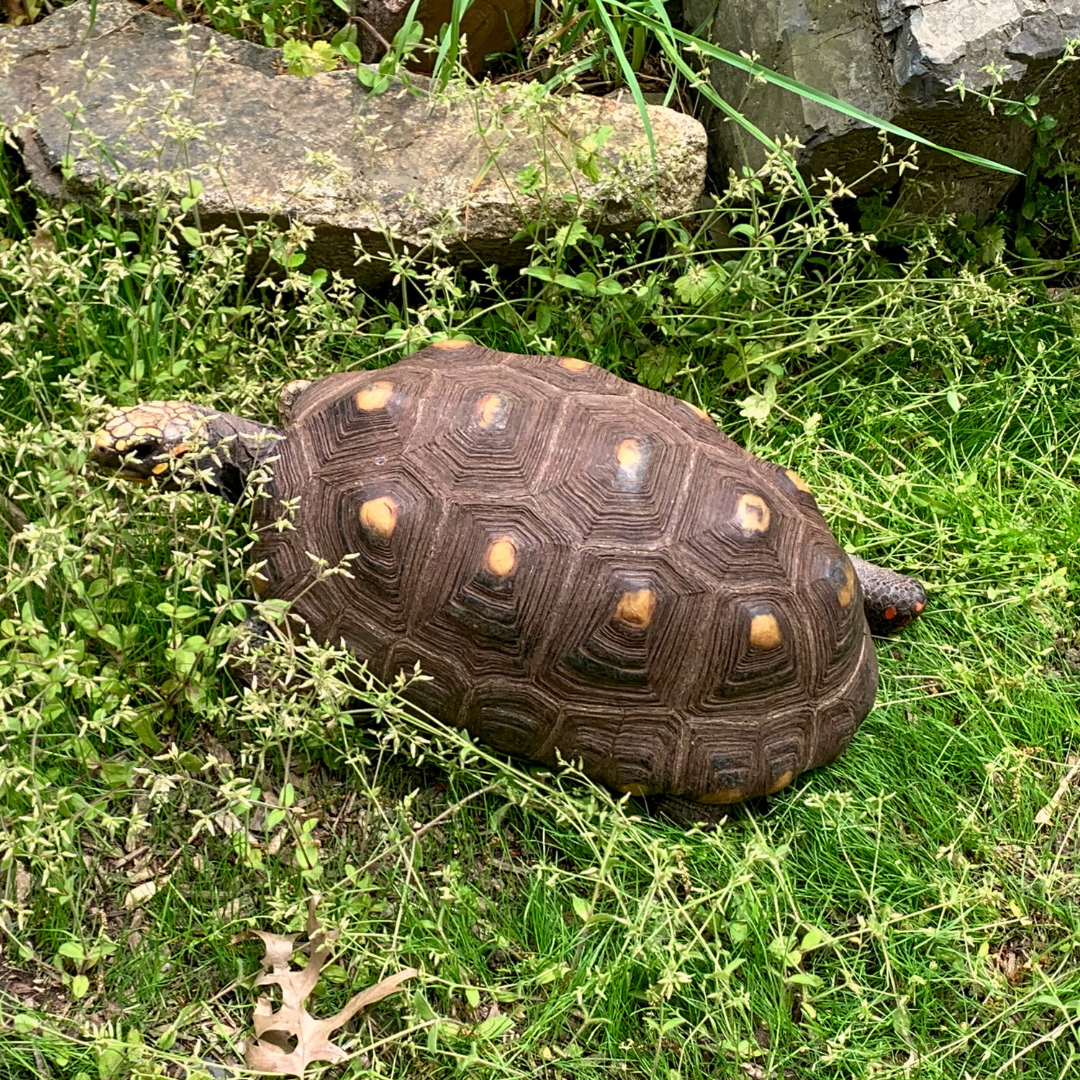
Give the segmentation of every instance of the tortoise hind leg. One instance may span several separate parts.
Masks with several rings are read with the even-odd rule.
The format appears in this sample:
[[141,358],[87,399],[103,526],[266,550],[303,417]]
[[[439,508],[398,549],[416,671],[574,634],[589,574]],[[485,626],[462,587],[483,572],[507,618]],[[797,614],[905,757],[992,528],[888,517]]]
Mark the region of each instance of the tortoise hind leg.
[[[717,828],[732,816],[733,804],[709,804],[698,802],[688,798],[672,795],[649,796],[647,803],[650,810],[682,828],[692,828],[699,825],[709,832]],[[748,801],[759,808],[763,808],[768,805],[765,797],[760,797]]]
[[884,635],[894,633],[918,617],[924,610],[926,603],[926,594],[920,582],[913,578],[887,569],[853,556],[849,556],[862,587],[865,613],[869,625],[873,634]]

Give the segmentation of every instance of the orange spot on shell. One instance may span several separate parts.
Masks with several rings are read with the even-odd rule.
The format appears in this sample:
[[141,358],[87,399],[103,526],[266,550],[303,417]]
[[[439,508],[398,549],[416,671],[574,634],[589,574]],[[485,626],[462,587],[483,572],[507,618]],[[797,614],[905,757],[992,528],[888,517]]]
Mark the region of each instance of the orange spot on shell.
[[652,589],[646,588],[624,592],[621,596],[616,607],[614,619],[636,629],[644,629],[650,624],[655,612],[656,602],[656,596]]
[[791,770],[787,770],[766,790],[766,794],[772,794],[784,788],[790,784],[794,778],[794,772]]
[[564,357],[558,360],[558,365],[572,372],[579,372],[591,366],[587,361],[572,357]]
[[356,393],[355,402],[358,409],[365,412],[377,410],[383,408],[390,399],[393,393],[393,387],[390,382],[380,381],[369,385]]
[[703,419],[711,424],[713,423],[712,419],[705,410],[687,401],[683,401],[682,403],[693,412]]
[[497,577],[505,577],[511,574],[517,566],[518,552],[516,543],[509,536],[502,536],[491,542],[487,547],[484,558],[484,568]]
[[616,457],[621,471],[628,473],[634,473],[641,467],[643,459],[643,450],[641,442],[635,438],[628,438],[621,441],[616,448]]
[[753,493],[747,493],[741,496],[737,505],[735,517],[738,524],[745,532],[764,532],[769,528],[771,513],[768,504],[761,496]]
[[801,477],[797,473],[789,469],[785,471],[787,477],[798,490],[807,493],[811,493],[811,489]]
[[920,613],[925,609],[925,604],[923,601],[919,601],[914,605],[914,609],[916,613]]
[[431,343],[431,347],[446,350],[458,350],[467,348],[474,344],[472,341],[460,339],[446,339]]
[[362,526],[365,530],[383,538],[388,538],[393,532],[397,522],[399,508],[397,503],[391,496],[381,496],[363,503],[360,508],[359,519]]
[[502,416],[506,408],[504,399],[498,395],[490,395],[477,402],[475,409],[478,426],[482,429],[487,429],[497,422]]
[[855,580],[856,575],[853,567],[850,562],[847,562],[845,573],[845,584],[838,589],[838,599],[842,608],[846,608],[850,604],[854,594]]
[[771,649],[777,647],[783,638],[777,620],[772,614],[758,614],[752,618],[749,635],[749,640],[751,647],[759,649]]
[[885,609],[883,613],[884,618],[887,620],[891,620],[895,618],[897,614],[897,608],[890,606]]

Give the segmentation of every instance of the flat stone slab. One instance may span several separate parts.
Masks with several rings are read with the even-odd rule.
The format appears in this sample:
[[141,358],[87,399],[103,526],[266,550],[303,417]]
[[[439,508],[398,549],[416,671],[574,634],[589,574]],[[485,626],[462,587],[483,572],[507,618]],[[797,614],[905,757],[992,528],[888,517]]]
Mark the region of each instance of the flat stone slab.
[[251,224],[268,219],[310,227],[305,271],[324,266],[370,284],[392,276],[387,260],[393,253],[437,253],[438,259],[512,265],[525,259],[525,244],[514,237],[531,221],[565,222],[579,215],[595,229],[612,232],[696,210],[705,178],[706,134],[697,120],[665,108],[649,107],[657,155],[652,159],[641,117],[634,106],[586,96],[550,97],[538,86],[460,88],[436,97],[422,82],[370,96],[350,70],[299,78],[286,74],[279,53],[194,26],[181,26],[121,0],[99,0],[92,24],[90,3],[78,2],[31,27],[0,29],[0,120],[14,133],[35,189],[49,197],[95,201],[103,185],[119,181],[134,192],[154,191],[166,183],[182,193],[194,179],[203,185],[191,222],[204,229]]

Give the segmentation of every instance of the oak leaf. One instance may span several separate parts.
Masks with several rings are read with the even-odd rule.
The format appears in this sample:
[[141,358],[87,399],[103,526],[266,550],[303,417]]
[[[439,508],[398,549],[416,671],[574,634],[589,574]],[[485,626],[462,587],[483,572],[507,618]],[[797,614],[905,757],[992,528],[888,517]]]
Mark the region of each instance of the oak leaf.
[[256,986],[278,985],[281,992],[281,1006],[276,1011],[268,997],[259,997],[254,1014],[255,1040],[249,1040],[245,1049],[245,1060],[249,1069],[267,1074],[303,1077],[306,1067],[313,1061],[336,1062],[349,1057],[348,1053],[329,1039],[331,1035],[362,1009],[397,991],[401,983],[417,975],[416,968],[403,969],[353,996],[343,1009],[331,1017],[319,1019],[307,1012],[306,1002],[331,954],[330,944],[335,936],[319,930],[310,935],[308,944],[298,950],[309,958],[305,967],[296,970],[292,966],[295,936],[284,936],[258,931],[252,932],[264,942],[265,953],[261,963],[264,972],[255,979]]

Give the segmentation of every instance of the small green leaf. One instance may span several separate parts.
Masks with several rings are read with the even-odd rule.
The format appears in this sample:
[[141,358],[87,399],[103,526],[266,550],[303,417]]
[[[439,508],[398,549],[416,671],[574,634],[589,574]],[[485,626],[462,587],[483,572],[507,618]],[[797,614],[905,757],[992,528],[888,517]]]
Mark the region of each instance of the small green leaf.
[[480,1003],[480,995],[478,990],[473,987],[465,987],[465,996],[468,1003],[474,1009],[478,1007]]
[[89,989],[89,979],[84,975],[79,975],[75,976],[72,980],[70,989],[73,1000],[78,1000],[85,996]]
[[356,46],[357,34],[356,24],[350,23],[342,27],[331,39],[331,45],[335,46],[340,54],[351,63],[356,64],[360,63],[360,53]]
[[575,914],[584,922],[588,920],[592,913],[591,904],[584,898],[576,895],[572,897],[572,904]]
[[513,1028],[513,1021],[509,1016],[499,1015],[487,1018],[474,1028],[474,1033],[477,1038],[492,1040],[497,1039]]
[[98,1051],[98,1068],[99,1080],[117,1080],[125,1066],[125,1055],[120,1051],[112,1047],[108,1047]]
[[418,990],[413,993],[412,998],[413,1008],[421,1021],[428,1021],[436,1019],[437,1015],[422,992]]
[[202,234],[195,228],[191,226],[186,226],[181,228],[181,236],[188,245],[194,248],[199,248],[202,244]]
[[777,398],[776,385],[776,376],[771,374],[767,377],[764,390],[759,393],[754,393],[739,402],[741,415],[752,421],[763,421],[767,419]]

